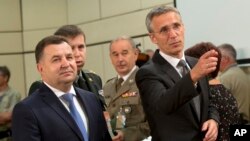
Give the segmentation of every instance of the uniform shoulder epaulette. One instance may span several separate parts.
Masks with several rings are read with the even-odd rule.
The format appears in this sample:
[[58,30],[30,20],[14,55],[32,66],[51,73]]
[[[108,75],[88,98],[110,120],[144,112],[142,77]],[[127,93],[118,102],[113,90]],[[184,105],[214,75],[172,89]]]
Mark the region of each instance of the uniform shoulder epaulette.
[[113,78],[107,80],[106,83],[107,83],[116,78],[117,77],[113,77]]
[[86,73],[91,73],[95,74],[97,73],[92,70],[88,70],[84,69],[83,72]]

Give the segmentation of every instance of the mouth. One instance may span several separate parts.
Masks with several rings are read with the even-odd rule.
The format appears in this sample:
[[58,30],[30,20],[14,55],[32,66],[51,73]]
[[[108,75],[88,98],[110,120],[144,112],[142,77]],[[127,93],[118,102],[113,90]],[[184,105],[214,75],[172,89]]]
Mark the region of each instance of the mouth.
[[169,44],[172,45],[170,46],[176,47],[180,45],[181,43],[181,41],[177,41]]
[[82,61],[76,61],[76,64],[82,64],[84,62]]
[[67,76],[74,74],[73,73],[73,71],[63,71],[65,72],[61,72],[60,75]]

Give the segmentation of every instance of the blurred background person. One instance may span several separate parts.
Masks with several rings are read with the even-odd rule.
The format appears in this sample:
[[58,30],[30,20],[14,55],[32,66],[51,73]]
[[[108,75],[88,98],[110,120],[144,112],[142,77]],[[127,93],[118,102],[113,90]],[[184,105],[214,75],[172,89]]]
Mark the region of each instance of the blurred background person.
[[134,41],[130,37],[126,36],[121,36],[111,41],[110,46],[110,58],[113,65],[117,73],[117,76],[107,81],[103,88],[104,92],[104,96],[107,104],[107,110],[110,116],[114,131],[115,129],[117,133],[113,138],[113,141],[139,141],[149,136],[149,128],[144,112],[141,102],[139,91],[136,85],[135,80],[135,75],[138,70],[138,68],[135,64],[138,57],[138,52],[136,51],[136,47]]
[[241,123],[240,116],[236,99],[235,99],[230,91],[217,79],[216,78],[218,74],[221,59],[221,55],[220,51],[216,46],[209,42],[203,42],[195,45],[189,48],[185,51],[185,55],[197,58],[200,58],[202,55],[211,50],[214,50],[218,52],[218,61],[217,65],[216,70],[208,74],[209,82],[209,87],[210,93],[209,98],[210,105],[216,107],[220,115],[219,131],[218,134],[217,140],[220,141],[229,141],[230,139],[230,134],[229,136],[230,130],[230,125],[234,125],[239,124]]
[[223,44],[218,46],[218,49],[221,51],[222,57],[220,65],[220,72],[218,77],[222,84],[231,91],[231,92],[236,99],[239,107],[239,111],[245,123],[249,123],[250,121],[250,92],[249,83],[250,83],[247,75],[238,65],[236,60],[237,56],[237,53],[234,47],[230,44]]
[[21,94],[9,86],[8,82],[9,82],[11,74],[7,66],[0,66],[0,141],[10,141],[11,139],[10,137],[11,133],[11,129],[12,111],[15,105],[21,100]]

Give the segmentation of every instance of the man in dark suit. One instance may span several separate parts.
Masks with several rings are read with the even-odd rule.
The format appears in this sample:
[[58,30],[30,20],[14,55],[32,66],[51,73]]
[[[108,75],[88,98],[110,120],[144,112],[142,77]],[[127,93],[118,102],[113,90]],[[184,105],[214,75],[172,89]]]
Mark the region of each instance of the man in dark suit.
[[[12,123],[13,141],[88,141],[111,141],[111,140],[103,114],[101,105],[99,101],[93,93],[74,87],[73,84],[77,74],[77,68],[71,46],[68,44],[67,40],[59,36],[50,36],[41,40],[36,47],[35,53],[37,65],[37,68],[43,81],[39,89],[34,92],[34,94],[28,97],[16,105],[13,111],[13,119]],[[69,95],[73,99],[66,99]]]
[[[86,37],[84,33],[80,28],[75,25],[65,25],[61,27],[53,34],[65,37],[68,41],[72,48],[74,56],[76,61],[77,67],[77,75],[76,79],[73,84],[78,87],[85,90],[92,92],[99,98],[104,111],[106,106],[102,93],[102,81],[100,77],[94,73],[86,70],[82,70],[83,67],[85,63],[86,57]],[[36,84],[40,82],[38,80],[31,85],[29,95],[35,90],[37,89],[37,85]]]
[[[149,12],[146,19],[146,23],[151,41],[157,45],[158,49],[155,53],[151,61],[140,68],[136,75],[136,82],[140,92],[144,109],[151,129],[152,141],[199,141],[203,140],[208,141],[213,141],[217,139],[219,117],[218,113],[214,107],[208,107],[208,83],[205,76],[216,69],[217,59],[217,52],[213,50],[203,55],[198,61],[194,58],[184,56],[184,26],[182,22],[180,14],[176,8],[164,6],[160,6],[155,8]],[[183,64],[179,64],[180,60]]]

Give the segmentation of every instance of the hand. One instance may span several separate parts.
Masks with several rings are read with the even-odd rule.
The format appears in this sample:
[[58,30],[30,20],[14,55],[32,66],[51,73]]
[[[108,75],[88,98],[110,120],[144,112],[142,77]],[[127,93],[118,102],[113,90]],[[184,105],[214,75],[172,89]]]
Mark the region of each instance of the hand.
[[117,131],[116,129],[117,135],[112,138],[112,141],[123,141],[124,139],[124,135],[122,131],[118,130]]
[[212,72],[216,69],[218,59],[217,57],[218,53],[214,50],[210,50],[212,51],[209,51],[202,55],[195,66],[192,68],[190,72],[191,78],[195,84],[200,78],[201,78],[207,75]]
[[215,120],[211,119],[209,120],[208,120],[205,122],[204,123],[202,127],[202,132],[206,132],[205,134],[205,138],[204,136],[203,141],[215,141],[217,139],[218,131],[218,124]]

